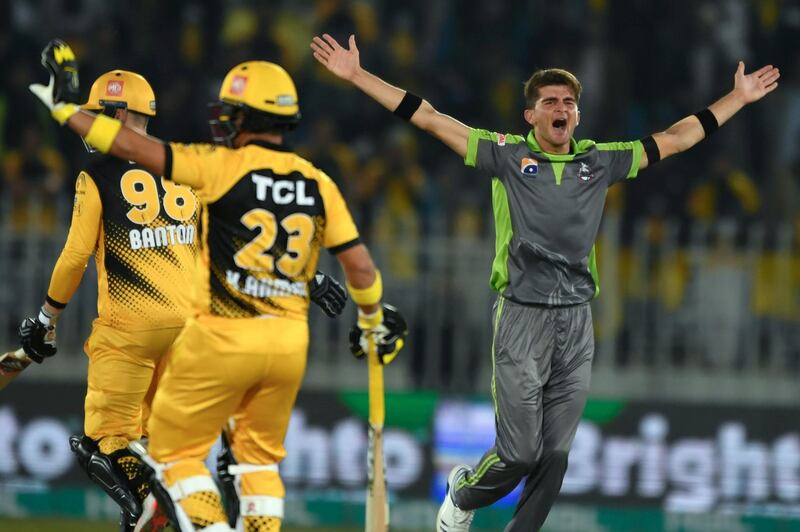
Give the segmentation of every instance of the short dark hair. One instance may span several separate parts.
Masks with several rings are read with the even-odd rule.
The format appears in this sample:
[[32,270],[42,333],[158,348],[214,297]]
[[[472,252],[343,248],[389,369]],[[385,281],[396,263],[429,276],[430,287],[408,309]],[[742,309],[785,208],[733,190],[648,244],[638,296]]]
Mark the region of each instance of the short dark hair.
[[539,89],[544,86],[561,85],[569,87],[573,92],[577,101],[579,101],[582,90],[582,86],[575,75],[566,70],[558,68],[539,69],[524,83],[524,93],[528,107],[532,108],[539,97]]

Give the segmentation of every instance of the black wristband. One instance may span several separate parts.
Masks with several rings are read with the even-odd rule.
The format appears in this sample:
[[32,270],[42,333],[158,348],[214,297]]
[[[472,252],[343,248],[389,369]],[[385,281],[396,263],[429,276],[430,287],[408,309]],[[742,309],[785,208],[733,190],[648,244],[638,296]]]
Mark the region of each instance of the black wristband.
[[356,238],[350,241],[326,249],[333,255],[335,255],[362,243],[360,237],[356,237]]
[[392,113],[403,120],[409,121],[413,115],[422,104],[422,100],[419,96],[407,91],[397,108]]
[[60,309],[64,309],[67,305],[66,303],[62,303],[52,299],[48,294],[45,299],[46,302],[55,308]]
[[705,134],[705,138],[707,138],[715,131],[719,128],[719,124],[714,114],[707,108],[704,109],[694,114],[694,116],[698,118],[703,129]]
[[656,163],[661,160],[660,151],[658,146],[652,135],[649,136],[642,139],[641,140],[646,156],[647,154],[648,166],[650,166]]

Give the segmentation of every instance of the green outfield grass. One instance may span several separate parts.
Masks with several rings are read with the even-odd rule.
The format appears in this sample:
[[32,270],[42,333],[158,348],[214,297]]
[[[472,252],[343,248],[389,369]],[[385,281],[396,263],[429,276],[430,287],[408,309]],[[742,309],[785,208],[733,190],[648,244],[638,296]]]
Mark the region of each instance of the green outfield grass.
[[[66,530],[77,532],[119,532],[118,524],[113,522],[105,522],[62,519],[0,519],[0,531],[7,532],[62,532]],[[363,532],[359,529],[353,528],[310,528],[282,527],[282,532],[307,532],[311,531],[318,532]]]

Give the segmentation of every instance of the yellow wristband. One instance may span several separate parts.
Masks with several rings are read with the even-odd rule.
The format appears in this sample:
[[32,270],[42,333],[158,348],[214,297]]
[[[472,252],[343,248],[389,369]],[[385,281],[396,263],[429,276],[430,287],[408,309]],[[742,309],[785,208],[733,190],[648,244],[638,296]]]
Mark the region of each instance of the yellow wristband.
[[85,137],[85,141],[99,151],[103,153],[110,151],[112,145],[122,126],[121,121],[102,115],[97,115],[93,123]]
[[358,305],[365,306],[377,304],[381,301],[382,295],[382,281],[380,272],[376,269],[376,277],[372,285],[366,288],[355,288],[347,281],[347,288],[354,302]]
[[64,125],[70,117],[80,111],[80,107],[75,104],[69,103],[62,103],[55,106],[52,111],[52,116],[60,125]]

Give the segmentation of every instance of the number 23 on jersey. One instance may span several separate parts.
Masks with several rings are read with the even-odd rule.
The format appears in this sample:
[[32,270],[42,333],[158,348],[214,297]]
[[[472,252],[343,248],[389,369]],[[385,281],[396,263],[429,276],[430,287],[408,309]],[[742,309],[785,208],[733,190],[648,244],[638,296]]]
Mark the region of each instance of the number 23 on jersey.
[[[293,278],[302,273],[309,259],[311,250],[311,242],[315,229],[312,217],[304,213],[293,213],[286,216],[279,222],[273,213],[262,208],[255,208],[245,213],[240,220],[243,225],[252,231],[258,229],[259,233],[256,237],[242,247],[234,256],[234,261],[238,267],[251,271],[272,273],[276,270],[289,278]],[[271,253],[277,237],[278,222],[288,234],[288,238],[285,253],[276,259]]]

